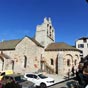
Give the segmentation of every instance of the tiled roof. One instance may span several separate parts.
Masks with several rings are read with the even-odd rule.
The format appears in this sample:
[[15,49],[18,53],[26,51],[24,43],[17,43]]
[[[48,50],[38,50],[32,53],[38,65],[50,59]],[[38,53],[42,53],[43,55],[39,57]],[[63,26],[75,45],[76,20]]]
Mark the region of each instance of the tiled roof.
[[48,51],[55,51],[66,50],[70,50],[79,51],[81,50],[77,49],[76,48],[69,45],[63,42],[59,42],[61,43],[52,43],[47,46],[45,50]]
[[6,41],[0,42],[0,50],[14,50],[16,46],[21,40],[10,40]]
[[[0,42],[0,50],[14,50],[17,44],[21,41],[22,41],[22,39],[18,39],[16,40],[11,40]],[[41,46],[40,43],[38,43],[35,39],[28,37],[29,39],[33,41],[36,45],[43,48],[42,44]]]

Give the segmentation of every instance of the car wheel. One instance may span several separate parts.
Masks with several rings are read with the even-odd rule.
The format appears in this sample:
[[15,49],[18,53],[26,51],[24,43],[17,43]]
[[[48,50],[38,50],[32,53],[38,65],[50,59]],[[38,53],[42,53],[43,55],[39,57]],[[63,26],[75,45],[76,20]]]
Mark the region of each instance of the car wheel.
[[45,83],[41,83],[40,86],[40,88],[47,88],[46,84]]

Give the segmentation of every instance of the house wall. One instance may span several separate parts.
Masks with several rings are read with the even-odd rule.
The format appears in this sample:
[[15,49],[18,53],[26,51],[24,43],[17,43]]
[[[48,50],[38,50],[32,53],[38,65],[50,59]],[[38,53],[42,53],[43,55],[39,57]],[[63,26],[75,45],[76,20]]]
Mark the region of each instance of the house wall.
[[[78,48],[79,49],[83,51],[83,58],[85,58],[88,54],[88,38],[86,42],[83,42],[83,40],[77,40],[76,43],[76,48]],[[84,46],[84,48],[79,47],[81,48],[78,47],[79,44],[83,44]]]

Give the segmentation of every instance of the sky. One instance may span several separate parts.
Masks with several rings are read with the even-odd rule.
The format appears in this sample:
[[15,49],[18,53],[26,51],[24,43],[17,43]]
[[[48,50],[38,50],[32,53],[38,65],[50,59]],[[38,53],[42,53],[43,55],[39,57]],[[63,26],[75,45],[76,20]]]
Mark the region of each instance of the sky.
[[58,42],[64,42],[71,45],[75,45],[75,41],[81,37],[88,37],[88,2],[87,4],[86,0],[0,0],[0,41],[6,40],[21,39],[26,35],[30,37],[34,37],[36,30],[36,26],[42,24],[45,17],[50,17],[52,21],[52,24],[55,30],[55,41]]

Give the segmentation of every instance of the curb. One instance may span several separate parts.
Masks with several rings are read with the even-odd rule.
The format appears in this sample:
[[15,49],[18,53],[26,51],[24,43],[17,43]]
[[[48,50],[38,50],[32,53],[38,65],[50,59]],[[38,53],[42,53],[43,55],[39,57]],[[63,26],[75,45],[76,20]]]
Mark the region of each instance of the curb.
[[66,79],[59,82],[53,83],[55,84],[48,86],[50,87],[55,85],[58,84],[68,81],[75,78],[76,77],[73,77]]

